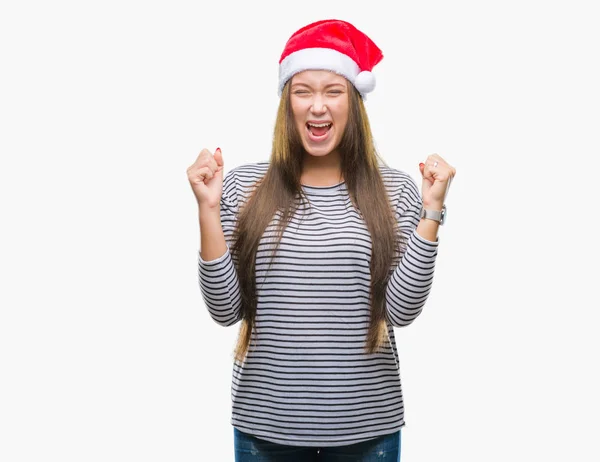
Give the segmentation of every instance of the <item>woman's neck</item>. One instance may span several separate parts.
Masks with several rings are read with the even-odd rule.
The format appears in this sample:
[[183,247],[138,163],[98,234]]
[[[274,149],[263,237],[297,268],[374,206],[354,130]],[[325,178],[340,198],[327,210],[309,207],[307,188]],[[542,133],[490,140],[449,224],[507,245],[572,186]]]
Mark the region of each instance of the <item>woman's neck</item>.
[[306,184],[314,186],[326,186],[336,184],[344,181],[341,169],[340,157],[336,150],[325,156],[314,156],[305,153],[303,160],[303,168],[301,180],[301,184]]

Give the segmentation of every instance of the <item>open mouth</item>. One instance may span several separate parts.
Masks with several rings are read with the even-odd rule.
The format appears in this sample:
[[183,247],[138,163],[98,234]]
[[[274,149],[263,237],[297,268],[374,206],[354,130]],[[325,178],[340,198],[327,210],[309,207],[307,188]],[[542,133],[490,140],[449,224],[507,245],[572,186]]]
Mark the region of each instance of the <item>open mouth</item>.
[[307,129],[314,139],[318,140],[326,137],[332,126],[332,123],[328,122],[322,123],[307,123],[306,125]]

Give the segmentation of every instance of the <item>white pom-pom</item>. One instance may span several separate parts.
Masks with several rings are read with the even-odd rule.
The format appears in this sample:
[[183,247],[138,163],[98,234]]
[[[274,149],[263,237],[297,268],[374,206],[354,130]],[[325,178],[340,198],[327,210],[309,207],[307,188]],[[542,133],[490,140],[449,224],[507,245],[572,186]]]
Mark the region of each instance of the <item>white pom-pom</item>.
[[375,87],[376,83],[375,77],[373,73],[369,71],[362,71],[357,75],[355,79],[354,84],[358,91],[362,93],[368,93],[372,91]]

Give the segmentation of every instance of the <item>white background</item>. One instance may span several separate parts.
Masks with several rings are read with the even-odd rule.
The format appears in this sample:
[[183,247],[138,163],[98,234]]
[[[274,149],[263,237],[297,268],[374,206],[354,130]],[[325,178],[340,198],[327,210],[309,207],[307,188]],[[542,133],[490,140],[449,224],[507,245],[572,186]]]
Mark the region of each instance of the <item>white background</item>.
[[433,290],[421,317],[409,328],[397,329],[407,424],[402,433],[402,461],[599,461],[599,423],[597,260],[598,169],[600,118],[598,14],[591,1],[473,1],[353,2],[345,1],[258,2],[105,2],[3,2],[0,11],[0,193],[1,213],[0,266],[0,461],[233,461],[230,390],[232,352],[239,325],[224,329],[210,320],[197,284],[198,211],[185,173],[202,148],[222,148],[226,171],[242,163],[268,160],[277,104],[277,65],[286,39],[297,29],[317,19],[338,18],[353,22],[382,48],[385,58],[375,69],[377,87],[366,102],[378,149],[388,164],[411,174],[422,185],[417,164],[436,152],[458,170],[447,198],[448,218],[442,229]]

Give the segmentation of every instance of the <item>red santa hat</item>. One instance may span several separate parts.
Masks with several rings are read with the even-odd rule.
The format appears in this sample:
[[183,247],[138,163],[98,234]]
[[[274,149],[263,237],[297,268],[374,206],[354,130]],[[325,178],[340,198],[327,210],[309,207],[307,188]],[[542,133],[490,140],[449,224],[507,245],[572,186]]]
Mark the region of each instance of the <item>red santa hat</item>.
[[332,19],[327,19],[312,23],[296,31],[288,40],[279,61],[279,80],[278,95],[281,96],[284,85],[294,74],[307,70],[329,70],[337,73],[348,79],[357,89],[361,94],[363,98],[375,88],[375,77],[371,71],[383,58],[382,52],[369,37],[348,22]]

